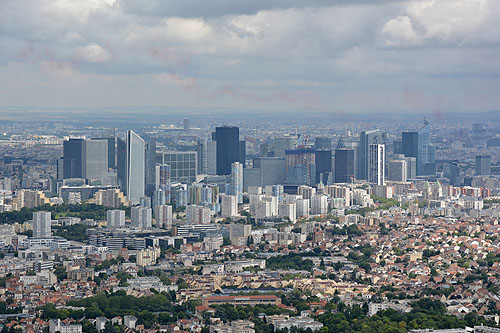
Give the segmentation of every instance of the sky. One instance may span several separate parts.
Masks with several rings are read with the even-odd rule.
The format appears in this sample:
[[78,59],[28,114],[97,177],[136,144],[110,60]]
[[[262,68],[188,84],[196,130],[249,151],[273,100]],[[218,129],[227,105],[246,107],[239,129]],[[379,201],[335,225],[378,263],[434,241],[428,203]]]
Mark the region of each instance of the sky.
[[0,0],[0,106],[74,107],[87,108],[99,107],[150,106],[270,110],[274,111],[299,110],[311,111],[372,112],[473,112],[500,110],[500,26],[500,0],[418,0],[414,1],[366,0],[175,0]]

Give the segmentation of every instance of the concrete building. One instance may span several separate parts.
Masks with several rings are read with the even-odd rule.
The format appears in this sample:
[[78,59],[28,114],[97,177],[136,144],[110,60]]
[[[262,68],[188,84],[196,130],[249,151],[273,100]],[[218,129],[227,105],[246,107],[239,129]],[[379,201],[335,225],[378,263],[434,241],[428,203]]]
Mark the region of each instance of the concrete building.
[[221,195],[221,216],[224,217],[228,217],[237,216],[238,214],[238,197],[233,195]]
[[327,214],[328,210],[328,198],[326,195],[320,194],[316,194],[318,195],[313,195],[311,198],[311,213],[312,215],[316,215],[320,214],[322,215]]
[[238,246],[242,246],[246,245],[247,240],[250,235],[251,235],[252,231],[252,226],[250,225],[238,224],[231,224],[229,228],[229,234],[230,240],[232,244]]
[[163,165],[170,165],[170,182],[178,182],[191,183],[196,182],[197,170],[197,165],[198,155],[197,151],[165,151],[157,153],[157,162]]
[[156,227],[163,227],[167,229],[168,230],[172,230],[173,218],[172,206],[168,205],[160,205],[155,207],[155,213]]
[[199,205],[188,205],[186,208],[186,219],[187,223],[196,225],[201,224],[209,224],[210,222],[210,214],[211,216],[210,210],[208,207],[204,207]]
[[404,160],[391,160],[388,164],[388,180],[402,182],[406,182],[407,180],[407,162]]
[[147,228],[151,228],[152,226],[152,210],[153,209],[144,207],[138,206],[136,206],[131,208],[131,214],[132,226],[134,227],[146,229]]
[[475,174],[478,175],[490,175],[491,173],[491,155],[477,155],[475,158]]
[[36,238],[48,238],[52,236],[51,231],[51,212],[48,212],[40,211],[38,212],[33,212],[33,237]]
[[124,226],[125,224],[125,211],[123,210],[108,210],[107,213],[107,227],[110,228],[119,228]]

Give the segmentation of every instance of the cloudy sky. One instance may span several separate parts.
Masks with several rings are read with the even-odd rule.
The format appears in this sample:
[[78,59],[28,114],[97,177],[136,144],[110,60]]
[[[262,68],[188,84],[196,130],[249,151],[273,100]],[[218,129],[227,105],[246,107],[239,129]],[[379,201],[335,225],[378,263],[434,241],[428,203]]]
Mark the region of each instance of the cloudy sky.
[[500,0],[427,0],[405,1],[375,0],[105,0],[0,0],[0,106],[72,107],[145,106],[251,108],[262,110],[304,109],[309,110],[435,112],[500,110],[500,26]]

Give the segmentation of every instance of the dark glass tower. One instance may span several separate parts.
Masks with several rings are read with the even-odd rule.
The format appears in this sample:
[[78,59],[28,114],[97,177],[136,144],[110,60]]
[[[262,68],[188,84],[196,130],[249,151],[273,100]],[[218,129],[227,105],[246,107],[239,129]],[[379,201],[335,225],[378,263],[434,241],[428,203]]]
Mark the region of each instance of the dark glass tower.
[[335,183],[349,183],[354,176],[354,150],[350,149],[340,148],[335,150]]
[[322,173],[324,173],[331,172],[332,168],[332,151],[330,150],[316,150],[315,152],[316,174],[315,179],[315,183],[318,184],[322,181],[324,185],[328,179],[327,178],[320,179]]
[[63,143],[63,179],[72,178],[82,178],[83,176],[82,172],[83,158],[83,154],[85,150],[85,139],[69,139]]
[[241,158],[240,153],[239,128],[232,126],[224,126],[220,127],[216,127],[216,130],[213,136],[216,142],[216,165],[217,175],[227,175],[231,174],[231,163],[235,162],[239,162]]

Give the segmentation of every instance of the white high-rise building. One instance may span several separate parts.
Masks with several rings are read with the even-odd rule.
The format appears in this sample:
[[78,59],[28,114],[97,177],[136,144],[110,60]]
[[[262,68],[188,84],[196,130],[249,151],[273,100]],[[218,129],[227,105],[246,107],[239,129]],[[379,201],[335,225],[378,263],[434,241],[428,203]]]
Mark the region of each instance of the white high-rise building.
[[125,224],[125,211],[123,210],[108,210],[107,213],[107,227],[110,228],[116,228],[123,227]]
[[237,196],[231,195],[221,195],[222,205],[221,217],[229,217],[236,216],[238,213],[238,200]]
[[156,218],[156,227],[164,227],[168,230],[171,230],[172,226],[173,218],[172,206],[168,205],[160,205],[155,207],[157,208],[155,209],[156,213],[155,220]]
[[327,214],[328,210],[328,198],[326,195],[320,194],[318,195],[313,195],[311,198],[311,214],[314,215],[322,214]]
[[144,197],[145,193],[145,141],[133,131],[128,131],[126,142],[127,147],[126,148],[126,193],[127,197],[131,202],[133,204],[138,204],[141,197]]
[[283,218],[287,218],[292,222],[296,222],[296,215],[297,217],[296,210],[296,203],[294,202],[292,203],[280,203],[278,208],[279,212],[279,217]]
[[230,185],[229,194],[237,196],[237,199],[239,204],[243,203],[243,165],[239,162],[233,162],[231,165],[231,180]]
[[405,160],[391,160],[388,164],[388,179],[392,181],[396,181],[405,182],[407,181],[407,164]]
[[310,200],[306,199],[297,199],[296,202],[296,216],[299,217],[305,217],[309,216],[310,206]]
[[40,211],[38,212],[34,212],[33,215],[33,237],[36,238],[46,238],[51,237],[51,212]]
[[136,206],[131,208],[131,214],[132,226],[139,228],[143,228],[143,229],[152,227],[152,210],[153,209],[139,206]]
[[385,144],[370,144],[368,154],[368,181],[375,184],[380,185],[385,185]]

